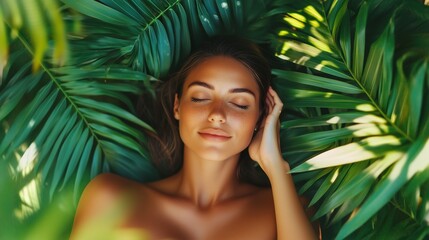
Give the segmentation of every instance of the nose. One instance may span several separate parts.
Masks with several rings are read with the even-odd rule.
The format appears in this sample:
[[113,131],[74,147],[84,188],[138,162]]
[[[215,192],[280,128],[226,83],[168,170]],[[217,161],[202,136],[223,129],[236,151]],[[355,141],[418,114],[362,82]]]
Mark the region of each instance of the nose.
[[226,122],[226,118],[223,107],[223,103],[214,103],[212,108],[208,116],[208,120],[211,122],[216,123],[224,123]]

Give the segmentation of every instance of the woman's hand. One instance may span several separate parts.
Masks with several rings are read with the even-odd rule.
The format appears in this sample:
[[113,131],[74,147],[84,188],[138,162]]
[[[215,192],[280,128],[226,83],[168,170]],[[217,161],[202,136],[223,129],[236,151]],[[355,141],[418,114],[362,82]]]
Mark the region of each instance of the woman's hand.
[[279,118],[283,105],[279,97],[275,91],[270,87],[267,94],[266,100],[267,114],[264,119],[261,125],[249,146],[249,154],[252,159],[259,163],[261,167],[265,172],[268,175],[273,168],[284,167],[285,164],[288,168],[288,163],[283,160],[280,147],[280,138],[279,133],[280,125]]
[[293,180],[290,174],[285,174],[290,170],[289,165],[283,158],[281,152],[279,131],[280,125],[279,118],[283,104],[275,91],[271,88],[269,88],[266,100],[267,108],[268,112],[258,131],[249,146],[249,154],[252,159],[257,161],[270,180],[274,203],[277,229],[277,239],[316,239],[314,232],[302,206],[298,195],[297,195]]

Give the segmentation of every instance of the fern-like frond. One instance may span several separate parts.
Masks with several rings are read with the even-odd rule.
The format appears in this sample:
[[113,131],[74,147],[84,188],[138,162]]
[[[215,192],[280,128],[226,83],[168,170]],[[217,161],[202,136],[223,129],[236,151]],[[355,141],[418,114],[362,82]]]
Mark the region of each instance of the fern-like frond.
[[[350,217],[337,236],[340,240],[345,238],[368,221],[379,211],[390,206],[393,199],[408,181],[413,181],[418,176],[422,185],[428,178],[420,175],[429,165],[423,158],[427,153],[429,132],[427,128],[428,116],[422,105],[429,100],[423,97],[429,90],[423,83],[428,81],[427,54],[421,54],[428,46],[419,51],[410,48],[406,50],[396,47],[402,44],[401,33],[402,26],[398,31],[397,21],[409,7],[379,9],[389,1],[315,1],[285,4],[284,27],[278,31],[278,57],[307,67],[312,74],[278,70],[272,71],[277,77],[275,84],[287,106],[305,115],[305,119],[296,118],[284,121],[281,126],[288,129],[282,136],[283,141],[288,143],[285,148],[285,155],[293,157],[302,152],[312,152],[313,156],[305,162],[290,160],[294,165],[293,172],[327,169],[322,171],[323,177],[304,186],[306,190],[311,189],[310,184],[314,184],[314,197],[311,203],[319,206],[315,218],[327,216],[330,223],[342,223],[346,217]],[[423,218],[406,220],[416,222],[417,229],[428,224]],[[417,214],[428,203],[419,203],[410,213]],[[371,21],[382,16],[390,16],[390,20],[377,23]],[[424,42],[422,37],[413,36],[414,41]],[[427,20],[419,18],[415,21],[423,24]],[[405,6],[402,1],[397,1],[399,6]]]
[[141,181],[145,181],[157,178],[157,172],[150,163],[142,144],[145,138],[143,131],[153,131],[150,127],[129,111],[134,111],[130,96],[140,94],[142,85],[151,79],[146,74],[121,67],[112,67],[103,70],[95,71],[70,67],[50,69],[45,63],[41,63],[42,70],[32,74],[31,64],[20,65],[20,61],[33,59],[26,48],[13,53],[4,72],[5,85],[0,89],[0,118],[6,130],[0,141],[0,153],[5,160],[12,159],[16,149],[24,147],[26,150],[19,160],[23,170],[31,166],[30,174],[40,175],[43,186],[48,187],[50,199],[60,189],[71,184],[75,186],[75,197],[79,197],[80,190],[88,180],[101,172],[114,172]]
[[[125,65],[135,70],[143,72],[158,78],[164,77],[172,70],[176,69],[180,63],[191,51],[191,46],[198,46],[202,40],[210,36],[221,34],[246,33],[249,28],[268,30],[257,25],[259,20],[265,14],[264,7],[253,8],[250,2],[238,0],[206,1],[189,0],[185,1],[173,0],[154,1],[132,0],[109,1],[79,0],[64,0],[65,4],[74,10],[84,15],[83,25],[85,26],[84,35],[80,36],[84,40],[73,43],[74,63],[86,65],[91,64],[96,67],[104,65],[115,64]],[[266,5],[265,1],[257,1],[258,5]]]
[[8,59],[9,45],[17,36],[19,31],[21,35],[28,34],[32,46],[34,59],[33,64],[33,71],[39,70],[40,62],[44,59],[44,55],[48,52],[49,43],[52,39],[52,45],[53,51],[49,51],[51,55],[52,62],[57,65],[63,65],[67,61],[68,55],[68,42],[66,38],[66,29],[61,11],[58,10],[60,5],[57,0],[23,1],[5,0],[0,2],[0,70],[5,66]]

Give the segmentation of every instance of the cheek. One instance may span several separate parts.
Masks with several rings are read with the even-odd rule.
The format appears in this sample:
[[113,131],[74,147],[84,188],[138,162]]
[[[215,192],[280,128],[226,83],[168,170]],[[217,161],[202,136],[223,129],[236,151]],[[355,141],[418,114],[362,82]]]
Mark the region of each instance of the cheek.
[[182,116],[187,119],[185,120],[192,121],[192,119],[193,119],[201,117],[201,109],[197,107],[193,106],[190,104],[183,104],[181,110],[181,116]]
[[252,139],[258,118],[259,114],[258,114],[252,113],[254,114],[246,114],[246,115],[234,118],[234,123],[231,123],[232,127],[240,132],[240,136],[242,136],[242,140],[246,142],[246,143],[250,143]]
[[197,108],[186,106],[188,105],[182,105],[181,109],[180,107],[180,112],[179,129],[184,131],[188,131],[192,128],[196,126],[197,126],[197,122],[200,122],[202,117],[201,110],[200,112]]

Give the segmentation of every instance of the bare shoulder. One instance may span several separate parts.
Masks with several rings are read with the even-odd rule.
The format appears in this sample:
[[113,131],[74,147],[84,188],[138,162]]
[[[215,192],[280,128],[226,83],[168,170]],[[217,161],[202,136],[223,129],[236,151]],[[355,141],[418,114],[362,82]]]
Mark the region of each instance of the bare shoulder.
[[97,176],[92,180],[88,184],[85,188],[80,199],[76,212],[72,232],[72,237],[76,230],[89,223],[97,221],[105,217],[113,212],[118,211],[118,207],[123,206],[121,203],[127,199],[128,192],[133,192],[133,188],[136,188],[137,183],[122,177],[113,174],[105,173]]
[[86,204],[94,202],[100,204],[98,199],[103,199],[102,203],[103,202],[108,202],[117,198],[121,194],[128,189],[132,187],[132,181],[126,179],[120,176],[108,173],[104,173],[99,175],[89,182],[84,191],[81,198],[79,205]]
[[124,178],[120,176],[110,173],[102,173],[91,180],[87,186],[85,191],[89,190],[88,189],[92,190],[105,189],[105,188],[118,187],[118,185],[123,185],[127,180]]
[[77,211],[76,218],[78,218],[82,215],[88,215],[87,212],[93,212],[107,204],[116,198],[122,190],[121,191],[121,187],[125,185],[125,179],[122,178],[113,174],[100,174],[90,181],[84,190],[80,199]]
[[112,174],[100,174],[88,183],[80,199],[78,207],[75,216],[70,239],[104,239],[109,237],[109,234],[119,229],[127,221],[128,217],[134,210],[131,206],[137,201],[144,198],[142,189],[144,184],[130,180],[120,176]]

